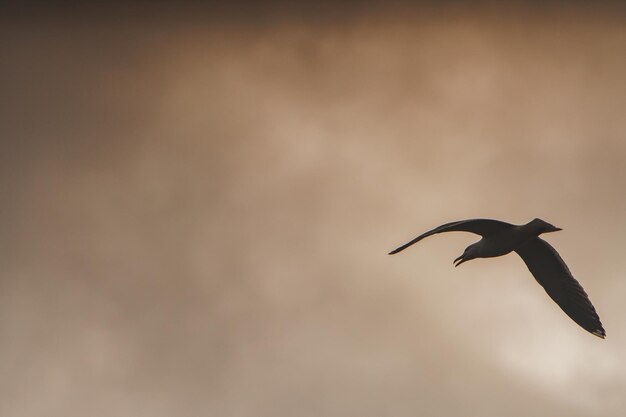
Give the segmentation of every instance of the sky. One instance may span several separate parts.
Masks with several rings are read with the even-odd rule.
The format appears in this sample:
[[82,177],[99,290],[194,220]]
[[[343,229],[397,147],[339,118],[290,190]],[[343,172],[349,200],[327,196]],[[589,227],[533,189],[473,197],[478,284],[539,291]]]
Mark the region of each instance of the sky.
[[[339,416],[621,416],[626,405],[625,252],[626,109],[626,13],[613,2],[585,8],[581,3],[486,3],[471,8],[460,2],[370,5],[354,1],[343,5],[274,2],[268,4],[170,8],[144,5],[57,9],[11,8],[0,19],[0,142],[0,370],[0,414],[14,416],[218,416],[222,417]],[[478,237],[460,232],[434,236],[391,258],[386,253],[425,231],[448,221],[480,217],[523,224],[537,216],[565,230],[547,236],[591,297],[608,334],[604,341],[580,329],[551,301],[516,255],[468,262],[455,270],[451,261]]]

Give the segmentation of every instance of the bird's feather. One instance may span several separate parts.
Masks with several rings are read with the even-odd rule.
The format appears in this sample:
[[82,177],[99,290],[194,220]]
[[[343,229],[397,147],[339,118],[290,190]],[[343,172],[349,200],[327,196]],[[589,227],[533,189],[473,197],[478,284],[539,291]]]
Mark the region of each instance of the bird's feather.
[[477,234],[484,237],[499,233],[515,226],[514,225],[501,221],[489,219],[471,219],[447,223],[424,233],[411,241],[390,252],[389,255],[395,254],[401,251],[427,237],[439,233],[457,231],[469,232]]
[[580,284],[572,275],[567,266],[555,249],[545,241],[536,236],[515,250],[525,263],[537,281],[566,314],[584,329],[603,339],[606,335],[598,315],[587,294]]

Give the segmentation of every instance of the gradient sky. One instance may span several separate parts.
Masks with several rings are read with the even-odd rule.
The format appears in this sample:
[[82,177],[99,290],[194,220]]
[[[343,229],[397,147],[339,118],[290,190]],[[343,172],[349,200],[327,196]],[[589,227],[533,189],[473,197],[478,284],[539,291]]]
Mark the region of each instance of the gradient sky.
[[[0,20],[0,139],[0,228],[0,416],[218,416],[222,417],[337,416],[621,416],[626,407],[625,256],[626,168],[626,13],[610,3],[594,9],[551,3],[547,6],[411,6],[403,2],[386,6],[286,4],[278,2],[267,6],[144,10],[141,6],[57,11],[13,10]],[[495,218],[519,224],[538,216],[565,230],[548,236],[591,297],[608,333],[603,341],[580,329],[552,302],[516,256],[468,262],[455,270],[451,262],[477,237],[459,233],[435,236],[392,258],[386,252],[441,223],[473,217]]]

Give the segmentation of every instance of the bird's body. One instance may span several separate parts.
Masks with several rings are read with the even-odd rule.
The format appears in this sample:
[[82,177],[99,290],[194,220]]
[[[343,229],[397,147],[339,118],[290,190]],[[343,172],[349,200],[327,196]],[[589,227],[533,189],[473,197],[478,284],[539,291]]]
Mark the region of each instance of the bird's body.
[[490,236],[484,237],[474,244],[472,246],[475,253],[477,258],[486,258],[503,256],[515,250],[515,248],[524,242],[535,236],[529,233],[528,230],[521,227],[515,227],[507,231]]
[[486,258],[502,256],[514,251],[521,257],[537,281],[568,316],[586,330],[599,337],[604,338],[605,332],[598,316],[585,291],[573,277],[567,266],[554,248],[537,236],[543,233],[547,233],[562,230],[540,219],[535,219],[524,225],[515,225],[491,219],[473,219],[444,224],[423,234],[406,244],[389,253],[394,254],[431,235],[450,231],[464,231],[474,233],[482,236],[481,240],[467,247],[462,255],[454,260],[455,266],[476,258]]
[[539,224],[536,220],[527,224],[518,226],[513,225],[509,225],[502,230],[494,233],[483,236],[480,240],[471,246],[475,254],[475,258],[486,258],[503,256],[513,251],[518,247],[529,240],[536,237],[543,232]]

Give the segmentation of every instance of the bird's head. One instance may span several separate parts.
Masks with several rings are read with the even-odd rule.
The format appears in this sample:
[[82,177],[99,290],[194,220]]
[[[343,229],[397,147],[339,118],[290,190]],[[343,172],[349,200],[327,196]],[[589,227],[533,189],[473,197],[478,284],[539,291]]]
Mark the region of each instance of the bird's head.
[[538,218],[536,218],[530,222],[532,229],[536,231],[537,235],[539,235],[543,233],[548,233],[552,232],[561,231],[562,229],[555,226],[545,221]]

